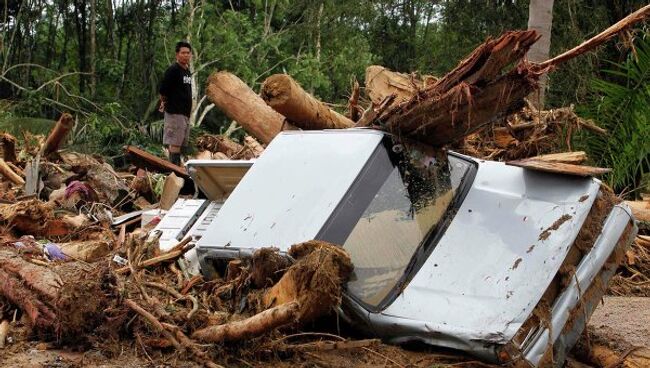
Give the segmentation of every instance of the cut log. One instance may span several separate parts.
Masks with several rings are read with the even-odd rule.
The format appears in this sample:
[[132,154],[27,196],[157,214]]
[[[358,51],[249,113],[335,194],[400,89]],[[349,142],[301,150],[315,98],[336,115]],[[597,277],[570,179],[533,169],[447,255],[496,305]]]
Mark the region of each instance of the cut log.
[[63,113],[48,136],[42,149],[43,154],[47,155],[59,149],[61,144],[70,132],[74,125],[74,121],[72,116],[67,113]]
[[578,165],[583,163],[587,158],[587,154],[583,151],[577,151],[573,152],[566,152],[550,154],[542,155],[529,158],[539,161],[555,163],[562,163]]
[[209,343],[215,343],[231,341],[239,341],[251,339],[260,336],[277,328],[291,323],[296,321],[300,307],[297,302],[294,301],[265,310],[247,319],[216,326],[211,326],[194,332],[191,337],[202,342]]
[[284,130],[291,130],[296,128],[284,120],[286,118],[271,108],[251,89],[242,81],[234,75],[228,72],[222,71],[212,74],[208,79],[206,93],[209,99],[231,119],[236,121],[250,134],[256,138],[262,143],[267,144],[279,133]]
[[16,138],[11,135],[7,133],[2,133],[0,136],[0,146],[3,151],[3,159],[8,162],[17,162],[16,150],[15,145],[16,147]]
[[331,109],[308,93],[292,78],[288,75],[284,74],[276,74],[267,78],[262,84],[261,95],[265,102],[276,111],[283,115],[297,127],[308,130],[331,129],[339,129],[351,127],[354,125],[353,121]]
[[61,341],[78,341],[84,338],[86,332],[91,331],[103,322],[104,311],[118,299],[110,285],[114,280],[107,266],[97,264],[91,265],[72,262],[50,267],[36,265],[21,258],[15,251],[5,249],[0,251],[0,295],[21,308],[34,332],[42,338],[51,339],[55,338]]
[[281,305],[296,301],[300,306],[297,316],[300,323],[309,322],[328,313],[341,302],[342,286],[348,279],[353,268],[349,255],[339,246],[325,242],[313,240],[307,242],[294,245],[289,249],[289,254],[298,261],[285,272],[280,281],[264,294],[263,299],[264,305],[268,306]]
[[405,74],[392,71],[382,66],[376,65],[372,65],[366,68],[365,81],[366,94],[373,104],[380,105],[383,100],[388,96],[395,95],[393,103],[395,105],[406,102],[423,89],[424,83],[414,75]]
[[23,178],[15,172],[12,169],[7,163],[4,159],[0,158],[0,176],[1,176],[12,182],[13,184],[21,186],[25,184],[25,182]]
[[608,168],[602,168],[587,166],[543,161],[532,159],[525,159],[523,160],[509,161],[505,164],[532,170],[553,173],[580,176],[584,177],[601,175],[612,171]]
[[650,201],[624,201],[630,207],[635,218],[639,221],[646,222],[650,222]]

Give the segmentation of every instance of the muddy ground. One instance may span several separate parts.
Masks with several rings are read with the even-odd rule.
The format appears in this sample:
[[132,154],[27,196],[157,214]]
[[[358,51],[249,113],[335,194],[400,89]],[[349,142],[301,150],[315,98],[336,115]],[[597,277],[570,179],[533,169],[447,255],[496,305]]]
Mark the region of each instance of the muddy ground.
[[[462,362],[449,351],[440,351],[428,349],[421,346],[413,346],[402,348],[381,344],[364,348],[315,352],[307,352],[291,356],[279,357],[271,351],[267,357],[229,356],[226,360],[227,366],[246,367],[343,367],[422,367],[445,366],[438,364],[442,361],[456,367],[480,367],[487,366],[479,362]],[[1,367],[39,368],[44,367],[61,368],[84,367],[113,367],[117,368],[154,367],[199,367],[196,363],[180,360],[171,353],[164,356],[150,350],[145,354],[137,342],[132,346],[122,346],[120,351],[107,352],[92,348],[82,352],[77,352],[72,349],[56,349],[46,343],[35,341],[21,341],[20,330],[11,335],[17,341],[0,352]],[[638,297],[605,297],[603,301],[594,314],[589,324],[590,338],[599,341],[604,341],[617,351],[622,352],[636,346],[650,347],[650,298]]]

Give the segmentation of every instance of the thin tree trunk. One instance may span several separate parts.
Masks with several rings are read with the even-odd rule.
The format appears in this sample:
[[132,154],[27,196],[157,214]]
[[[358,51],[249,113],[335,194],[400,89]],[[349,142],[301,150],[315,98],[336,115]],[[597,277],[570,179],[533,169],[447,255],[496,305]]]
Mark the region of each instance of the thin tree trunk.
[[112,58],[117,58],[115,50],[115,46],[114,13],[113,0],[106,0],[106,7],[107,5],[106,14],[106,27],[107,25],[106,34],[106,42],[109,51]]
[[[528,29],[537,31],[541,38],[533,45],[528,53],[528,57],[529,61],[540,62],[547,60],[549,56],[551,37],[553,13],[553,0],[530,0],[529,13]],[[547,74],[545,73],[539,78],[539,89],[531,94],[529,98],[535,107],[541,110],[544,106],[545,91],[547,86]]]
[[95,97],[96,89],[96,29],[96,6],[97,0],[90,0],[90,74],[91,72],[90,88],[91,96]]

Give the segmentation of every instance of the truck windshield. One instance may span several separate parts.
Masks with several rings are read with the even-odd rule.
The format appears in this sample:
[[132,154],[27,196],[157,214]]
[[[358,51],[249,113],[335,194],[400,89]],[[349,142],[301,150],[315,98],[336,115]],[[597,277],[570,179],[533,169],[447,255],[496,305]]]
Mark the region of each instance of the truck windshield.
[[367,169],[362,172],[355,185],[343,200],[332,222],[337,222],[323,238],[341,244],[350,253],[354,266],[354,272],[347,286],[350,294],[364,303],[375,307],[380,305],[402,278],[416,252],[448,214],[448,210],[462,181],[472,164],[454,156],[448,156],[445,152],[425,151],[420,147],[406,147],[387,138],[384,144],[379,146],[369,161]]

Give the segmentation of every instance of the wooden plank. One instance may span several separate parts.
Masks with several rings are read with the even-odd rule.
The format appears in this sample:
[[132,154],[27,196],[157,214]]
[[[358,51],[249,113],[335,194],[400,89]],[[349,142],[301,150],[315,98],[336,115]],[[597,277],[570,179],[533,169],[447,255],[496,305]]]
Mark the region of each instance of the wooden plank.
[[173,172],[178,176],[188,179],[189,177],[185,168],[178,166],[138,148],[134,146],[126,146],[124,149],[125,154],[127,155],[133,164],[140,168],[143,168],[159,172]]
[[579,176],[584,177],[601,175],[612,171],[608,168],[601,168],[588,166],[551,162],[547,162],[534,159],[525,159],[521,160],[510,161],[506,163],[508,165],[521,167],[527,169],[538,171],[561,174]]
[[587,154],[583,151],[576,151],[574,152],[566,152],[549,154],[532,157],[529,159],[534,159],[540,161],[548,162],[559,163],[573,164],[578,165],[584,162],[587,158]]

